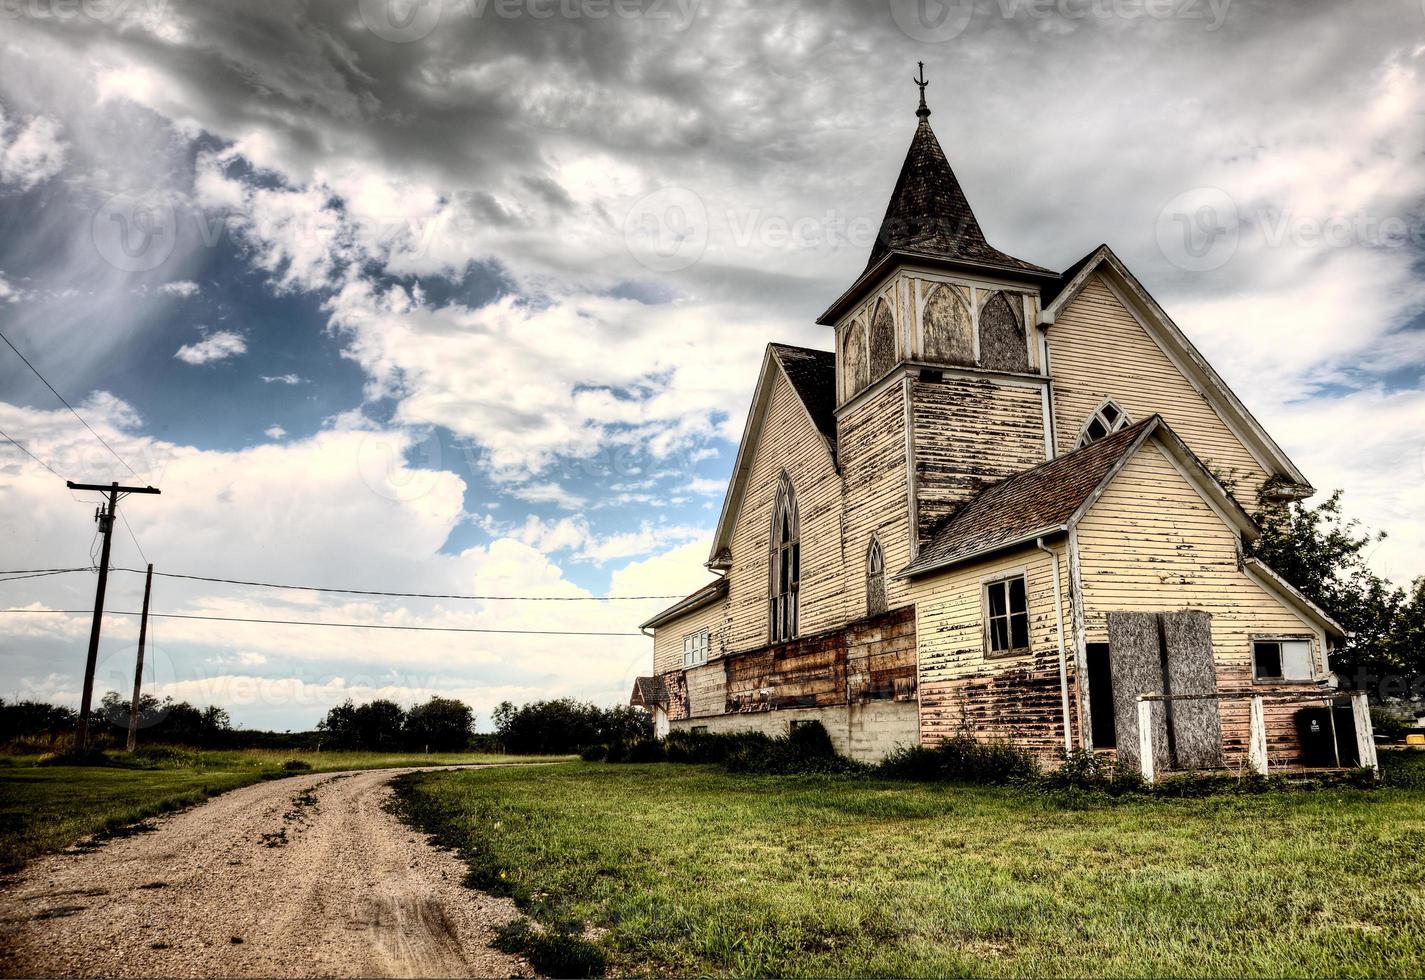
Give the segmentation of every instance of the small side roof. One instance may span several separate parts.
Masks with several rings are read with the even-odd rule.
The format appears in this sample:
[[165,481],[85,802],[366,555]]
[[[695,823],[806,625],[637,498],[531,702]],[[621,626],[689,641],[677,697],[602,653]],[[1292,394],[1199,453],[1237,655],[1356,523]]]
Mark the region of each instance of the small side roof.
[[1130,458],[1149,438],[1157,438],[1224,516],[1251,540],[1260,533],[1254,521],[1161,418],[1155,415],[1081,448],[987,487],[960,508],[921,550],[919,556],[897,577],[911,577],[950,567],[997,551],[1068,531],[1087,511]]
[[728,583],[726,578],[721,577],[716,579],[659,613],[640,625],[640,629],[656,629],[660,626],[687,613],[701,609],[721,599],[725,598],[728,592]]
[[670,700],[666,684],[661,677],[653,676],[643,676],[635,679],[635,683],[629,704],[636,707],[642,707],[667,706]]

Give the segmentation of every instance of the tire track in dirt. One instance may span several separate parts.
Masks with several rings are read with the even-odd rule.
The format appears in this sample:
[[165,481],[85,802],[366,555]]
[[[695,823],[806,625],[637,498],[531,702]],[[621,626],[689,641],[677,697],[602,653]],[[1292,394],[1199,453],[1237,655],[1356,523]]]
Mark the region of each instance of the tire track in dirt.
[[391,779],[408,769],[303,776],[270,781],[222,794],[193,809],[149,822],[151,829],[112,841],[95,850],[77,849],[35,860],[0,889],[0,973],[9,976],[317,977],[322,976],[533,976],[527,962],[489,947],[495,928],[517,917],[513,903],[463,887],[464,866],[453,853],[435,848],[386,809],[392,798]]

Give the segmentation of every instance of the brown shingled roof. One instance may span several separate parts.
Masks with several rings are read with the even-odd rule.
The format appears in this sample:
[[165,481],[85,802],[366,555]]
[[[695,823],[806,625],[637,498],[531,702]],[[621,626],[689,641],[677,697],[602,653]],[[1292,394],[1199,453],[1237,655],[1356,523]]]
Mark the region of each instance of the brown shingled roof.
[[772,343],[771,348],[818,430],[828,440],[834,452],[837,436],[835,414],[836,401],[835,388],[835,357],[832,352]]
[[670,700],[665,682],[661,677],[651,676],[636,677],[634,688],[629,702],[631,706],[638,706],[651,707],[655,705],[661,705],[666,706]]
[[890,251],[902,251],[956,259],[1005,268],[1045,273],[1049,270],[1010,256],[989,245],[964,193],[927,119],[921,116],[871,253],[868,267]]
[[909,576],[945,566],[1033,538],[1065,530],[1070,519],[1116,469],[1117,465],[1162,423],[1157,415],[1039,466],[989,486],[961,507],[921,550],[915,561],[900,574]]

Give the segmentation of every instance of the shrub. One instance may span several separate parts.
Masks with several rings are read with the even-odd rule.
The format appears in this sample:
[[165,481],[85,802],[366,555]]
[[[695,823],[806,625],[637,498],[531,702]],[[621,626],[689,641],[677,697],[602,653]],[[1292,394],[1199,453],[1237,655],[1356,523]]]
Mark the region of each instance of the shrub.
[[300,759],[290,759],[283,762],[281,766],[282,771],[287,772],[299,772],[311,770],[311,765],[305,761]]
[[892,778],[996,784],[1031,780],[1038,775],[1038,765],[1031,754],[1004,741],[981,742],[968,735],[961,734],[930,747],[909,747],[898,750],[879,765],[876,770],[879,774]]
[[591,762],[599,762],[607,759],[610,752],[610,746],[599,744],[585,746],[580,752],[580,756],[584,761]]
[[494,711],[493,716],[499,737],[506,751],[514,753],[542,753],[555,754],[581,751],[585,746],[625,744],[652,737],[652,719],[646,711],[629,707],[600,708],[592,704],[566,698],[528,703],[518,708],[509,702],[503,702]]
[[1369,708],[1374,734],[1391,742],[1399,742],[1404,740],[1409,727],[1408,719],[1394,709],[1384,706],[1376,705]]

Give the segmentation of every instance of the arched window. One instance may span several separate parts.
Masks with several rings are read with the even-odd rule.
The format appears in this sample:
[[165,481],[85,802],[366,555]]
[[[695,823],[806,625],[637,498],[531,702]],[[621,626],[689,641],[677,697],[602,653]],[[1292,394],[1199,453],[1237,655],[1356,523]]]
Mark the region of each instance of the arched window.
[[991,370],[1023,373],[1028,371],[1028,354],[1023,319],[1022,301],[1019,295],[996,291],[985,300],[979,315],[980,343],[980,366]]
[[1082,430],[1078,444],[1079,448],[1099,440],[1129,425],[1131,419],[1110,399],[1102,403],[1090,417]]
[[864,321],[857,317],[847,328],[843,340],[843,367],[845,374],[845,397],[849,399],[868,385],[867,356],[865,349],[866,333]]
[[924,359],[936,363],[974,365],[974,350],[972,317],[968,305],[959,288],[949,284],[941,284],[934,288],[926,301],[922,315],[924,335]]
[[896,328],[890,306],[882,299],[877,305],[870,327],[869,346],[869,376],[871,381],[878,381],[894,367],[897,361],[896,350]]
[[877,615],[887,611],[887,599],[885,585],[885,573],[883,552],[877,538],[873,535],[867,552],[866,563],[866,576],[867,616]]
[[789,477],[785,472],[780,477],[772,513],[770,569],[769,614],[770,642],[780,642],[794,638],[798,629],[798,600],[800,575],[799,518],[797,505]]

